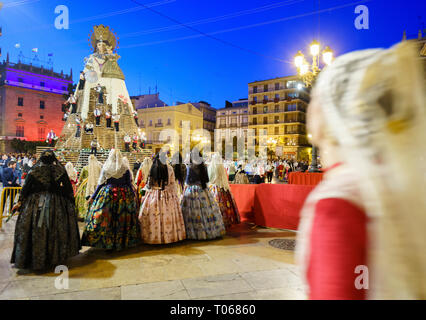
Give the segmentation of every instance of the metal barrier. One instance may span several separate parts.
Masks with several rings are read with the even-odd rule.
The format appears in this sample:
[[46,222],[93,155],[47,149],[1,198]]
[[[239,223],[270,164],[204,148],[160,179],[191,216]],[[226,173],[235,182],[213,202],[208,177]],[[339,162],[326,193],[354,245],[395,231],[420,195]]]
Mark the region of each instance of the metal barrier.
[[22,187],[5,187],[7,188],[3,188],[1,195],[0,204],[0,230],[2,227],[3,219],[9,217],[9,216],[14,205],[17,201],[17,197],[21,191]]

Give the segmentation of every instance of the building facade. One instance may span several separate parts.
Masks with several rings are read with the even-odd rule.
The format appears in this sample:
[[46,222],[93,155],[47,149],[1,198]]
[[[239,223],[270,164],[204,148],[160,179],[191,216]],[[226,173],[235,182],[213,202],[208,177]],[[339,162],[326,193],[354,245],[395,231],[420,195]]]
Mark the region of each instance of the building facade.
[[148,94],[130,97],[133,105],[136,110],[142,108],[151,108],[163,106],[167,106],[167,104],[159,98],[159,93],[154,93],[156,94]]
[[227,103],[226,107],[216,111],[216,138],[217,143],[222,142],[222,155],[224,155],[226,150],[226,144],[232,145],[232,149],[234,157],[237,157],[238,139],[244,139],[244,144],[246,144],[247,138],[248,120],[249,122],[248,113],[248,99],[241,99],[231,103]]
[[[143,133],[144,132],[147,139],[146,144],[148,148],[152,148],[155,153],[159,151],[163,145],[168,144],[173,152],[178,151],[179,146],[175,144],[182,146],[183,123],[187,120],[190,124],[190,131],[191,135],[196,129],[203,129],[203,113],[192,104],[189,103],[172,106],[150,107],[138,108],[139,125]],[[176,132],[179,141],[173,141],[173,137],[167,135],[164,139],[160,139],[160,133],[166,129],[173,130]]]
[[62,106],[64,99],[63,95],[68,93],[68,87],[72,83],[72,70],[70,75],[65,75],[63,72],[57,73],[52,70],[47,70],[42,67],[35,67],[31,65],[20,63],[10,63],[7,55],[7,60],[0,64],[0,134],[1,148],[4,152],[11,140],[16,138],[31,141],[44,141],[49,131],[53,129],[58,136],[64,126]]
[[292,158],[300,160],[304,159],[306,160],[310,159],[311,153],[311,147],[308,142],[306,124],[306,113],[309,100],[309,95],[304,89],[303,84],[297,76],[289,76],[266,80],[253,82],[248,84],[249,96],[248,128],[254,130],[256,150],[258,150],[260,144],[267,147],[269,157],[273,157]]
[[216,109],[212,107],[209,103],[202,101],[201,101],[197,103],[192,103],[193,105],[203,113],[203,128],[213,134],[214,131],[216,127]]

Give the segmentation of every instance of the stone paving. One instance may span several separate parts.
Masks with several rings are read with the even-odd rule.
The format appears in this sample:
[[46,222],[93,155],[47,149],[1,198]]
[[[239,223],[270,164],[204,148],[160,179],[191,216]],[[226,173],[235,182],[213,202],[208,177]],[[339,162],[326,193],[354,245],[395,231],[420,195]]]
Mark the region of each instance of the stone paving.
[[117,300],[148,299],[164,300],[217,299],[237,300],[305,299],[298,271],[294,263],[294,252],[277,249],[269,245],[268,241],[279,238],[294,239],[295,232],[273,229],[257,228],[245,223],[235,227],[222,239],[210,241],[184,241],[180,243],[168,245],[145,245],[119,253],[107,253],[102,250],[84,247],[80,254],[66,262],[69,269],[69,289],[55,289],[55,279],[60,275],[53,272],[39,273],[14,269],[9,261],[12,249],[15,219],[4,225],[0,233],[0,299],[32,299],[55,300],[70,299],[74,300],[105,299]]

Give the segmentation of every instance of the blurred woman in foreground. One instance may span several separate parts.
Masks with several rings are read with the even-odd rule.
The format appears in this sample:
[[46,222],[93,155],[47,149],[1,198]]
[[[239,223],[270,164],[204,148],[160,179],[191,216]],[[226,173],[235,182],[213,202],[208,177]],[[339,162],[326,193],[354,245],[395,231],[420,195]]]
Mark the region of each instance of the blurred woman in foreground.
[[426,187],[426,149],[423,144],[426,138],[425,93],[422,67],[411,44],[405,42],[387,50],[364,50],[343,55],[322,71],[312,92],[312,98],[308,113],[308,128],[313,137],[312,142],[319,147],[322,161],[328,169],[322,182],[309,196],[303,208],[297,247],[297,258],[307,285],[309,299],[426,299],[426,198],[424,194]]

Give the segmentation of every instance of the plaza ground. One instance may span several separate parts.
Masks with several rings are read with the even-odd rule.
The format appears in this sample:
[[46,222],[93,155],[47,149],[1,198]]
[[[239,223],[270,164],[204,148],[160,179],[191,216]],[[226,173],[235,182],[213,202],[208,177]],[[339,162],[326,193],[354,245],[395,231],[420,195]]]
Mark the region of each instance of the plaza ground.
[[[162,300],[219,299],[280,300],[305,298],[297,268],[294,264],[294,251],[273,248],[268,242],[273,239],[294,239],[296,233],[282,230],[261,228],[245,223],[235,227],[222,239],[210,241],[189,241],[168,245],[144,245],[121,252],[108,253],[102,250],[84,247],[80,254],[68,261],[69,275],[69,289],[55,289],[55,280],[58,275],[53,272],[45,273],[34,273],[27,271],[19,271],[10,264],[10,258],[13,246],[13,237],[16,217],[0,229],[0,299],[42,299],[53,300],[70,299],[74,300],[105,299],[119,300],[124,299],[157,299]],[[83,224],[79,223],[82,231]]]

